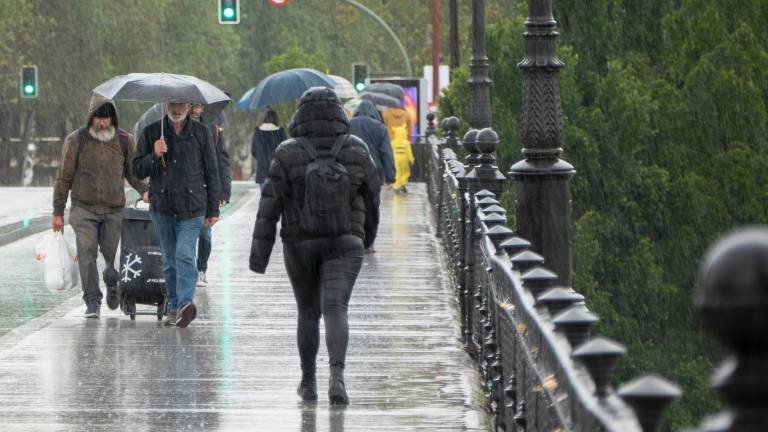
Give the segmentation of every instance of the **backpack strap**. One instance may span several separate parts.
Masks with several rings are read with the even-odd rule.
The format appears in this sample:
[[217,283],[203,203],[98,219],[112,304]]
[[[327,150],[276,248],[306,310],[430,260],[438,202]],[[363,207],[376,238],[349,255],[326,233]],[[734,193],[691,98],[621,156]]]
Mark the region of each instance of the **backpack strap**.
[[338,137],[331,150],[331,156],[337,159],[339,154],[347,140],[350,136],[350,134],[344,134],[346,135],[341,135]]
[[129,145],[128,140],[129,136],[128,132],[125,131],[121,129],[118,129],[117,134],[119,142],[120,143],[123,154],[126,159],[128,158]]
[[318,152],[316,150],[312,145],[308,139],[304,137],[298,137],[297,140],[302,147],[309,155],[312,161],[318,158],[319,156]]

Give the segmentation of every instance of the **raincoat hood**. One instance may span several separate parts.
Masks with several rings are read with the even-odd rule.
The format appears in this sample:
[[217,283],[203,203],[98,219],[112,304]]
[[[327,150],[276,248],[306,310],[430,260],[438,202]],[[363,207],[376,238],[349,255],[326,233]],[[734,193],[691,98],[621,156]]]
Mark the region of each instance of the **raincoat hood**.
[[410,114],[406,110],[397,108],[391,108],[387,110],[387,116],[393,120],[398,123],[406,123],[409,118],[410,118]]
[[108,104],[111,105],[113,111],[112,120],[112,124],[115,128],[117,130],[119,126],[118,123],[118,118],[117,109],[115,105],[111,100],[107,99],[100,95],[94,93],[91,98],[89,106],[86,127],[90,127],[91,123],[93,117],[95,112],[104,105]]
[[382,121],[378,111],[373,103],[367,100],[363,100],[357,107],[354,112],[354,117],[362,116],[366,116],[378,121]]
[[312,87],[303,94],[296,111],[288,126],[290,133],[292,137],[326,137],[347,134],[349,130],[349,121],[339,99],[334,91],[323,87]]
[[408,138],[407,131],[405,127],[400,126],[398,127],[394,127],[392,130],[394,131],[394,135],[393,140],[407,140]]

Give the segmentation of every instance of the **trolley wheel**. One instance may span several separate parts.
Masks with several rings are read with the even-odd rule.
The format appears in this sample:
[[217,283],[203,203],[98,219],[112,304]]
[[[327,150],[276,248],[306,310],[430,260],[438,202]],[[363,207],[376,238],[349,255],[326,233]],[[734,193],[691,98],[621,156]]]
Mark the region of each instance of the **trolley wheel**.
[[125,313],[129,315],[131,320],[135,320],[136,314],[136,304],[132,302],[125,302]]

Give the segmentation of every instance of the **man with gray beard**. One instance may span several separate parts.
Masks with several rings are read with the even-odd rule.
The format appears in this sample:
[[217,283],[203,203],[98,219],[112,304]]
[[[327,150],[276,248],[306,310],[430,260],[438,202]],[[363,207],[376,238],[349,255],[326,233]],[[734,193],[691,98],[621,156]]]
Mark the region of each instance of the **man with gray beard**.
[[147,185],[133,177],[131,166],[135,145],[131,135],[118,127],[117,110],[112,102],[95,95],[91,101],[86,125],[73,132],[65,139],[58,171],[54,186],[52,229],[62,233],[64,226],[64,210],[71,191],[70,224],[75,231],[80,273],[87,318],[99,318],[102,297],[96,260],[100,249],[107,266],[102,275],[107,288],[107,304],[112,310],[120,306],[117,291],[118,275],[114,263],[121,232],[122,212],[125,202],[124,179],[148,202]]

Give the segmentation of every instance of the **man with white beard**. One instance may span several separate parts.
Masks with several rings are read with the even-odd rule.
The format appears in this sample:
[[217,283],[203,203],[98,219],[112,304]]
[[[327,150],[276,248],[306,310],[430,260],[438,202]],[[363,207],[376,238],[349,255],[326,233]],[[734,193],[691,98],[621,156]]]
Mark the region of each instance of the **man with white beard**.
[[193,301],[198,277],[196,266],[196,250],[197,240],[202,226],[212,227],[218,221],[219,213],[220,183],[214,146],[210,131],[207,126],[188,117],[191,103],[166,103],[167,116],[145,127],[138,140],[136,155],[133,160],[133,171],[137,178],[150,178],[150,215],[161,246],[167,298],[168,317],[165,324],[171,326],[186,327],[197,315],[197,309]]
[[87,125],[73,132],[65,139],[58,171],[54,185],[52,229],[62,233],[64,226],[64,210],[71,191],[70,224],[75,231],[83,298],[86,305],[85,318],[99,318],[102,295],[100,287],[96,259],[100,248],[106,265],[103,276],[107,289],[107,304],[112,310],[120,306],[117,292],[118,274],[114,266],[114,262],[121,231],[122,211],[125,204],[124,178],[148,201],[147,186],[132,175],[131,162],[135,147],[132,137],[128,132],[118,128],[117,110],[112,102],[95,95],[91,101]]

